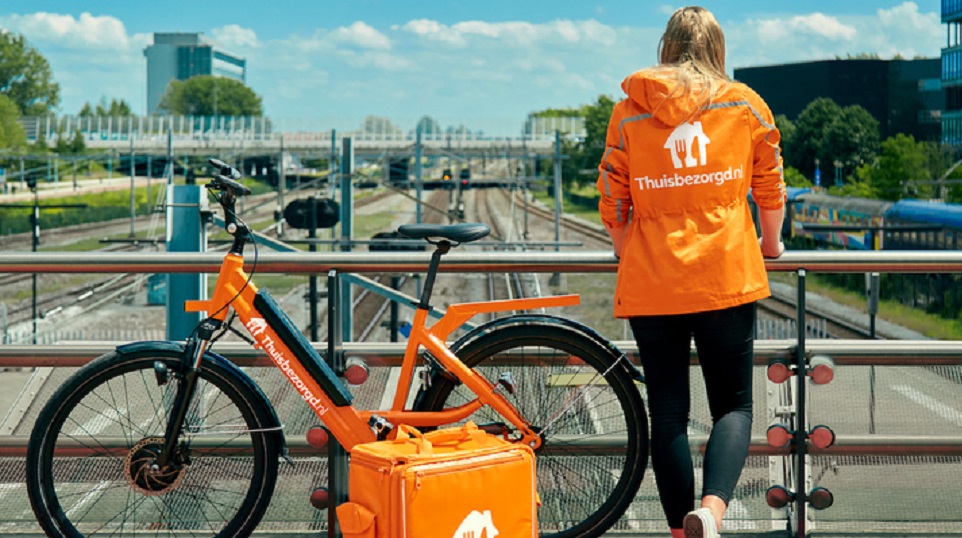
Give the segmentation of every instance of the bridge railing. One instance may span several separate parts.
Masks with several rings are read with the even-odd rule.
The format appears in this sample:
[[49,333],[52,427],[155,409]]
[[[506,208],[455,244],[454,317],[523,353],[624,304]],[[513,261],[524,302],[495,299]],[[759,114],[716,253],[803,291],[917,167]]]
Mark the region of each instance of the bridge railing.
[[348,137],[361,142],[399,142],[414,143],[419,127],[423,144],[454,144],[468,142],[493,142],[538,143],[553,142],[556,130],[567,137],[583,138],[585,134],[584,118],[576,117],[556,118],[487,118],[436,120],[393,119],[370,116],[364,119],[274,118],[263,116],[185,116],[163,115],[113,116],[83,116],[64,115],[22,117],[20,121],[30,143],[41,137],[50,142],[62,137],[69,140],[78,133],[88,147],[123,147],[135,142],[153,141],[162,143],[169,135],[176,142],[225,142],[330,141],[332,136]]
[[[783,488],[789,496],[782,507],[772,509],[771,521],[802,537],[818,523],[820,531],[844,531],[853,520],[862,532],[898,529],[909,532],[923,528],[931,535],[959,532],[959,499],[954,493],[962,468],[962,341],[915,340],[886,341],[806,340],[803,330],[796,339],[756,341],[755,364],[769,373],[760,392],[756,387],[756,402],[765,400],[763,415],[756,412],[748,466],[741,482],[750,484],[761,475],[768,486]],[[804,314],[806,276],[812,272],[851,273],[886,272],[913,273],[962,273],[962,252],[789,252],[766,263],[769,271],[795,273],[798,291],[800,321]],[[222,258],[220,254],[60,253],[6,253],[0,260],[0,272],[85,273],[147,272],[188,273],[217,271]],[[607,252],[555,253],[483,253],[462,252],[447,255],[442,272],[606,273],[616,271],[615,258]],[[258,272],[321,274],[331,271],[351,273],[424,272],[429,262],[427,253],[265,253],[258,257]],[[108,343],[62,346],[0,346],[0,367],[75,367],[112,348]],[[907,395],[895,405],[891,391],[878,395],[880,409],[893,414],[893,406],[906,406],[907,434],[891,429],[869,432],[861,403],[867,399],[876,405],[876,387]],[[344,343],[344,353],[364,358],[370,366],[397,367],[403,352],[402,344]],[[243,366],[264,366],[272,364],[263,353],[242,345],[222,343],[217,350]],[[898,502],[899,497],[929,492],[946,518],[926,519]],[[835,382],[811,395],[806,389],[814,378],[815,357],[829,356],[838,372]],[[23,458],[27,438],[1,431],[0,452],[6,457]],[[835,517],[831,509],[816,518],[811,509],[825,498],[822,484],[832,484],[838,499]],[[770,436],[758,431],[770,421],[784,422],[791,441],[786,444],[773,443]],[[935,397],[912,385],[907,371],[920,372],[941,391]],[[898,387],[876,384],[875,367],[895,370]],[[815,438],[813,423],[835,429],[832,444]],[[902,510],[891,524],[880,514],[869,523],[860,519],[867,508],[882,514]],[[691,437],[693,454],[703,453],[708,438],[695,432]],[[771,372],[780,367],[791,373],[786,382],[777,383]],[[902,466],[914,477],[925,475],[927,480],[903,479],[892,470]],[[886,476],[860,476],[857,470],[881,467]],[[632,358],[638,358],[634,342],[617,342]],[[291,434],[292,449],[306,449],[306,441]],[[876,510],[876,500],[890,499],[895,505]],[[824,419],[844,419],[845,425],[825,424]],[[747,484],[743,496],[757,496]],[[642,487],[651,488],[654,480],[648,479]],[[870,367],[872,375],[861,376]]]

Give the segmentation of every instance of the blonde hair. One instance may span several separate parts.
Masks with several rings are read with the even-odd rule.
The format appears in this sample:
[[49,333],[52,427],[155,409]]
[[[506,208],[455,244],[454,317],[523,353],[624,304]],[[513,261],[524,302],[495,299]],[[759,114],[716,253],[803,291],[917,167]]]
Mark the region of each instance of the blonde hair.
[[677,85],[671,96],[696,92],[698,99],[706,104],[710,102],[721,86],[730,81],[725,71],[725,43],[723,31],[712,13],[705,8],[694,6],[680,8],[675,11],[670,18],[658,46],[659,66],[651,69],[674,79]]

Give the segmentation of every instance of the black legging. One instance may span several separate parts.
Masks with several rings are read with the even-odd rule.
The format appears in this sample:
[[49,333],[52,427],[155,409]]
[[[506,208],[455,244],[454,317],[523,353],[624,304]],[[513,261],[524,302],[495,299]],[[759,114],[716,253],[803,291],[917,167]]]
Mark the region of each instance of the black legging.
[[694,508],[694,473],[687,431],[689,419],[690,393],[689,374],[691,337],[694,337],[704,379],[713,425],[705,453],[702,496],[714,495],[729,503],[746,459],[750,442],[752,418],[752,378],[753,336],[756,312],[755,302],[727,309],[692,314],[636,317],[630,319],[645,376],[651,425],[651,460],[663,508],[670,528],[681,528],[684,516]]

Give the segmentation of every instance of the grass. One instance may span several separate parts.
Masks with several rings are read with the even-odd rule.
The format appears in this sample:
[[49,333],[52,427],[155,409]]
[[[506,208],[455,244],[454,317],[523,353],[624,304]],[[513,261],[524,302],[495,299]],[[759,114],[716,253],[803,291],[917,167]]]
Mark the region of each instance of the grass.
[[[962,340],[962,320],[951,320],[913,308],[891,300],[880,300],[877,317],[920,333],[930,338],[942,340]],[[845,289],[819,280],[818,275],[806,281],[806,290],[825,297],[839,304],[863,311],[867,311],[867,300],[864,294]],[[795,285],[795,276],[791,273],[768,273],[771,280]]]
[[[590,222],[601,224],[601,220],[598,211],[597,205],[593,203],[580,203],[575,197],[589,198],[597,195],[597,190],[594,184],[586,184],[564,189],[562,209],[566,213],[571,214]],[[546,205],[550,209],[554,208],[555,200],[553,196],[546,191],[533,191],[532,192],[534,198]]]

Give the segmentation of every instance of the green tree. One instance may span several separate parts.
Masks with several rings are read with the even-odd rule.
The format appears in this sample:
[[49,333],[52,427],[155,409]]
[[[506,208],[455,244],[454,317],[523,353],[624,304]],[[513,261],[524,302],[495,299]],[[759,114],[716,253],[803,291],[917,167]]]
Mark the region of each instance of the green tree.
[[0,30],[0,92],[13,100],[23,115],[45,115],[51,113],[59,104],[59,85],[55,82],[48,62],[37,50],[30,46],[22,35]]
[[[608,125],[615,103],[614,99],[605,95],[600,95],[595,102],[577,108],[549,109],[531,114],[532,118],[573,117],[583,117],[585,122],[585,138],[580,141],[573,141],[566,138],[562,138],[562,183],[567,187],[585,180],[594,180],[598,165],[604,152]],[[531,126],[530,122],[526,128],[530,130]]]
[[108,103],[105,95],[100,101],[94,109],[89,102],[85,102],[78,114],[80,116],[103,116],[101,117],[111,116],[115,117],[131,115],[131,108],[127,100],[114,98]]
[[792,187],[809,188],[813,186],[813,182],[806,177],[798,169],[791,167],[784,167],[784,180],[787,186]]
[[69,150],[71,154],[81,154],[85,152],[86,148],[84,138],[82,133],[80,129],[76,129],[73,134],[73,136],[70,141]]
[[856,105],[842,108],[829,98],[818,98],[810,103],[794,121],[794,131],[790,132],[790,138],[784,137],[786,165],[793,166],[806,175],[814,174],[817,162],[825,177],[833,174],[837,162],[846,177],[859,166],[873,161],[878,150],[880,137],[878,123],[863,107]]
[[[881,150],[876,164],[860,166],[857,173],[858,179],[867,183],[876,197],[894,201],[906,196],[928,198],[932,196],[934,188],[931,180],[936,176],[929,167],[930,161],[929,150],[926,143],[916,141],[913,136],[900,133],[885,140],[881,145]],[[919,181],[914,184],[912,180]]]
[[199,75],[184,81],[171,81],[161,101],[160,108],[174,115],[225,116],[259,116],[263,114],[261,98],[241,82],[233,79],[208,75]]
[[15,102],[5,95],[0,94],[0,149],[7,149],[18,150],[26,147],[26,140],[24,131],[18,120],[20,116],[20,111]]
[[[780,145],[784,162],[791,162],[791,153],[793,149],[790,142],[793,138],[796,130],[795,124],[783,114],[779,114],[774,117],[776,127],[778,128],[780,135]],[[810,177],[808,174],[804,177]]]

